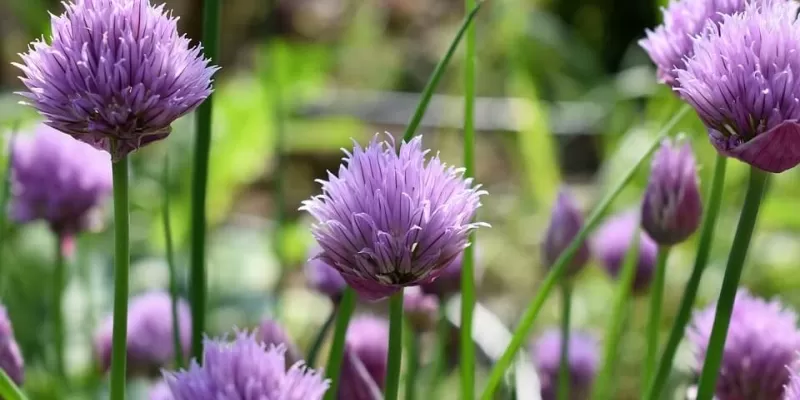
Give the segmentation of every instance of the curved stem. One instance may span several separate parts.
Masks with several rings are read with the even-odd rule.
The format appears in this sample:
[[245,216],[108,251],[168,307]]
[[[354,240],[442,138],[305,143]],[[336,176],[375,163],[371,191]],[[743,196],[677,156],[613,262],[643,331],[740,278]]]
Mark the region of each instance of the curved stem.
[[169,273],[169,287],[171,298],[171,311],[175,368],[181,370],[184,366],[184,359],[180,322],[178,316],[178,306],[179,298],[177,280],[177,272],[175,263],[171,228],[170,213],[169,178],[169,158],[167,153],[164,160],[163,174],[162,179],[163,193],[163,208],[162,212],[163,220],[163,227],[165,238],[166,256]]
[[769,174],[751,166],[750,181],[732,246],[729,256],[716,310],[715,318],[702,372],[700,377],[697,400],[709,400],[713,397],[719,370],[722,361],[725,342],[732,312],[735,298],[744,264],[758,215],[764,191]]
[[330,315],[326,319],[324,323],[321,327],[311,346],[306,359],[306,364],[312,368],[315,364],[319,353],[325,338],[333,325],[333,324],[336,319],[338,306],[334,306],[331,311]]
[[571,283],[566,280],[562,283],[562,305],[561,344],[558,383],[558,400],[569,400],[570,379],[569,356],[570,324],[571,315],[572,292]]
[[[196,114],[196,131],[192,183],[190,275],[190,290],[189,294],[192,318],[192,355],[198,363],[202,363],[203,343],[203,333],[205,326],[206,298],[206,254],[205,250],[206,242],[206,200],[212,127],[212,108],[214,96],[213,92],[198,108]],[[205,56],[212,60],[217,60],[219,29],[220,0],[202,0],[203,8],[203,42]]]
[[606,332],[602,367],[596,379],[592,399],[603,400],[613,398],[614,372],[618,355],[618,348],[624,332],[629,311],[631,290],[637,271],[641,234],[638,228],[633,233],[630,246],[627,252],[617,285],[611,314]]
[[[660,324],[664,290],[666,265],[670,250],[670,246],[659,246],[657,257],[655,275],[651,286],[650,301],[650,307],[647,328],[647,343],[644,367],[644,377],[643,382],[649,382],[656,367],[659,342],[659,328]],[[645,391],[648,388],[644,387]]]
[[347,287],[344,292],[338,307],[336,322],[336,327],[332,344],[326,367],[326,376],[331,382],[330,387],[325,396],[325,400],[337,400],[339,380],[344,353],[346,334],[351,317],[355,308],[355,292],[351,287]]
[[672,368],[672,363],[678,347],[684,336],[685,328],[691,316],[692,309],[704,270],[707,264],[714,235],[714,230],[721,202],[724,183],[727,159],[724,155],[717,154],[715,166],[711,180],[712,184],[710,188],[699,240],[698,248],[692,273],[686,285],[677,314],[668,339],[663,351],[655,376],[651,379],[645,399],[656,400],[660,398],[661,391],[665,384]]
[[120,160],[112,164],[114,209],[115,243],[115,274],[113,320],[110,398],[114,400],[125,400],[127,320],[129,284],[129,265],[130,261],[129,248],[129,209],[128,186],[128,156],[123,156]]
[[54,290],[53,291],[53,338],[55,350],[55,370],[58,377],[63,379],[65,377],[64,350],[64,340],[65,334],[63,312],[63,295],[66,277],[66,272],[65,257],[62,248],[63,236],[57,233],[55,239],[55,265],[53,279]]
[[389,348],[385,384],[385,400],[396,400],[398,396],[401,364],[403,347],[402,337],[403,329],[403,290],[401,290],[391,296],[389,301],[390,315]]
[[506,371],[513,361],[517,351],[521,348],[526,341],[531,328],[548,296],[566,269],[569,263],[589,234],[599,223],[602,217],[608,209],[613,201],[631,180],[638,169],[655,149],[660,145],[661,141],[678,122],[687,114],[690,108],[685,104],[677,114],[660,130],[655,139],[640,158],[622,178],[599,203],[587,219],[585,224],[575,237],[567,248],[563,251],[550,270],[523,314],[508,346],[503,354],[493,367],[488,378],[486,386],[481,396],[481,400],[492,400],[495,391],[502,381]]
[[407,338],[406,342],[407,352],[407,366],[405,378],[405,400],[416,400],[416,385],[420,367],[420,344],[419,335],[414,332],[410,329],[410,324],[405,324],[409,327],[407,330]]
[[27,400],[27,398],[17,385],[13,381],[7,374],[3,369],[0,369],[0,396],[6,400]]

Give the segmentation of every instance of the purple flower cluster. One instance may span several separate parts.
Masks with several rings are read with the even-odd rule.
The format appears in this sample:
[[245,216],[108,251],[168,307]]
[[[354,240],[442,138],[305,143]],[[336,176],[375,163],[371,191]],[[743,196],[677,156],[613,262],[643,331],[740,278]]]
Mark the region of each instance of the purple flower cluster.
[[464,179],[463,170],[447,166],[436,156],[426,161],[427,151],[422,149],[421,137],[416,137],[407,143],[402,143],[398,151],[393,140],[380,142],[376,136],[365,149],[357,145],[352,152],[346,152],[345,162],[339,169],[338,176],[329,172],[328,181],[322,181],[323,193],[303,202],[301,209],[308,211],[316,221],[312,228],[312,233],[324,251],[317,257],[339,271],[347,283],[365,298],[373,300],[385,298],[404,287],[417,285],[433,281],[468,245],[468,234],[484,224],[471,222],[484,192],[473,186],[471,179]]
[[286,369],[285,346],[267,346],[256,338],[254,334],[240,331],[232,342],[221,340],[206,340],[204,346],[203,362],[202,366],[195,362],[186,370],[174,373],[165,373],[165,379],[175,400],[263,399],[300,400],[321,400],[328,389],[329,383],[321,374],[305,367],[301,361]]
[[646,39],[641,40],[639,44],[645,49],[657,67],[658,76],[660,81],[674,87],[678,85],[677,76],[677,69],[684,67],[687,59],[693,55],[693,37],[703,32],[709,25],[714,26],[722,21],[724,15],[733,14],[744,10],[747,3],[754,0],[672,0],[667,8],[663,10],[663,24],[653,30],[648,30]]
[[310,253],[311,257],[304,266],[304,270],[307,286],[322,294],[326,295],[335,302],[338,302],[347,286],[347,284],[342,277],[341,273],[329,265],[317,255],[321,254],[321,250],[318,246],[314,246]]
[[[545,265],[551,267],[572,241],[576,237],[583,226],[583,217],[581,213],[570,194],[563,188],[559,193],[551,215],[551,219],[542,245],[542,249]],[[588,245],[584,242],[573,257],[567,270],[568,274],[573,274],[579,271],[586,263],[589,259],[590,255],[590,250]]]
[[404,310],[406,318],[413,329],[418,332],[422,332],[430,330],[435,326],[438,315],[439,307],[439,299],[434,295],[425,293],[420,287],[409,287],[404,290]]
[[774,0],[750,3],[742,13],[723,16],[719,26],[707,29],[693,41],[694,56],[686,60],[685,68],[677,70],[678,92],[695,110],[708,129],[711,142],[720,153],[740,160],[765,171],[776,173],[789,169],[800,163],[800,107],[797,100],[800,96],[800,80],[794,77],[800,73],[800,58],[795,56],[800,50],[800,22],[796,18],[799,4],[795,1]]
[[688,142],[673,142],[668,139],[663,142],[661,147],[653,158],[651,176],[643,199],[641,220],[644,231],[656,242],[661,245],[674,245],[684,241],[696,231],[700,224],[702,212],[702,200],[699,190],[695,159],[690,146]]
[[603,224],[593,236],[592,251],[612,276],[617,277],[621,272],[625,258],[634,237],[635,232],[639,232],[639,248],[635,276],[632,289],[636,293],[643,293],[649,286],[654,271],[658,249],[656,243],[646,234],[640,231],[638,216],[630,211],[612,217]]
[[22,224],[40,219],[46,221],[55,233],[63,237],[68,237],[97,225],[98,209],[109,196],[112,188],[111,163],[108,154],[93,148],[44,125],[38,125],[31,136],[22,136],[15,139],[11,151],[12,158],[11,171],[11,195],[10,212],[12,219]]
[[339,399],[360,400],[374,400],[372,393],[379,392],[384,388],[387,366],[389,327],[387,320],[373,316],[360,316],[353,318],[348,328],[346,338],[345,356],[342,367],[338,396]]
[[167,137],[173,121],[197,107],[211,92],[211,78],[217,68],[209,66],[209,61],[202,58],[200,47],[190,48],[190,39],[177,33],[176,19],[161,6],[152,6],[149,0],[76,0],[65,4],[65,13],[52,17],[52,35],[49,42],[35,41],[28,52],[22,55],[23,64],[15,64],[25,74],[21,79],[29,91],[20,94],[45,117],[47,124],[82,141],[110,152],[114,161],[146,144]]
[[283,346],[285,350],[285,356],[287,367],[292,365],[301,360],[300,353],[287,333],[279,323],[270,319],[262,321],[256,334],[257,338],[268,347],[273,346]]
[[[588,399],[590,394],[592,384],[598,369],[599,353],[597,340],[590,334],[577,331],[570,332],[567,360],[569,365],[570,399],[577,400]],[[558,384],[558,379],[561,362],[561,351],[562,343],[561,332],[557,329],[551,329],[546,331],[533,343],[531,351],[537,368],[541,384],[541,394],[543,400],[555,400]]]
[[[173,326],[171,310],[172,301],[170,295],[164,292],[148,292],[132,299],[129,306],[127,329],[127,360],[129,373],[134,374],[148,375],[157,374],[161,368],[170,364],[174,359],[174,349]],[[108,316],[98,330],[95,336],[95,350],[101,369],[105,371],[110,367],[111,357],[113,321],[112,316]],[[178,305],[178,318],[183,354],[189,355],[191,349],[191,315],[188,303],[180,298]]]
[[[754,297],[743,288],[737,294],[725,344],[722,363],[716,388],[716,395],[719,400],[764,399],[780,399],[784,391],[784,386],[790,383],[790,370],[786,367],[793,365],[800,347],[800,331],[797,326],[798,315],[777,301],[767,301]],[[715,317],[716,306],[713,305],[696,313],[687,334],[688,339],[693,346],[697,359],[697,369],[702,368]]]

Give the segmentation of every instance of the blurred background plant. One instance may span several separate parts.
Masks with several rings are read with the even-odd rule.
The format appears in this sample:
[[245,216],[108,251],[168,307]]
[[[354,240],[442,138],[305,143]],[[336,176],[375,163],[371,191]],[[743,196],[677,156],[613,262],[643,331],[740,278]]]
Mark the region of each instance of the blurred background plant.
[[[307,349],[329,314],[330,301],[305,287],[302,269],[312,245],[308,217],[297,211],[300,201],[319,191],[315,180],[337,166],[342,155],[339,149],[383,131],[400,134],[431,71],[460,23],[464,5],[458,0],[275,0],[270,4],[249,0],[227,0],[222,16],[221,71],[217,77],[209,194],[209,335],[229,332],[233,326],[254,327],[267,316],[281,321],[301,348]],[[658,129],[680,107],[677,98],[655,80],[654,68],[636,42],[657,20],[662,1],[609,0],[507,0],[489,2],[478,18],[477,179],[492,195],[485,198],[480,218],[493,226],[478,235],[480,280],[477,300],[500,320],[478,311],[475,334],[485,359],[493,357],[492,329],[513,325],[545,271],[539,249],[560,184],[567,183],[584,211],[638,158]],[[109,229],[81,236],[69,264],[68,283],[63,304],[66,323],[66,372],[73,380],[69,398],[47,367],[55,356],[50,335],[52,280],[41,278],[53,272],[53,239],[44,223],[22,227],[6,223],[2,238],[3,265],[0,290],[27,365],[25,388],[31,399],[100,398],[106,389],[91,347],[95,329],[111,308],[112,236]],[[168,191],[180,292],[187,293],[192,117],[178,120],[171,139],[146,148],[133,158],[131,185],[132,294],[168,287],[161,199]],[[745,285],[761,296],[780,294],[786,304],[800,306],[800,278],[792,272],[799,257],[800,214],[794,214],[800,174],[796,169],[774,177],[744,278]],[[38,119],[32,110],[18,105],[18,71],[10,64],[32,39],[48,34],[48,11],[59,13],[62,7],[57,0],[7,0],[0,3],[0,136],[5,150],[14,125],[24,134]],[[439,151],[447,162],[461,166],[461,100],[447,93],[461,93],[460,64],[456,56],[421,127],[426,146]],[[730,162],[713,254],[698,295],[698,304],[711,302],[717,294],[747,176],[744,164]],[[614,285],[594,261],[575,278],[572,327],[602,335]],[[644,352],[647,298],[635,300],[621,355],[615,399],[634,399],[640,391],[638,365]],[[669,261],[661,328],[667,333],[693,262],[695,238],[673,250]],[[705,194],[714,155],[698,118],[685,118],[678,128],[693,142]],[[197,0],[168,0],[189,38],[200,38],[200,9]],[[613,207],[617,212],[638,206],[648,175],[643,168]],[[678,355],[670,396],[685,394],[691,355],[683,348]],[[558,324],[559,303],[552,295],[536,325],[537,333]],[[439,391],[443,399],[457,397],[456,359],[450,359],[447,382],[454,390]],[[132,398],[144,398],[151,382],[143,379],[130,387]],[[278,128],[285,131],[284,153],[280,162],[275,150]],[[170,153],[169,185],[162,185],[162,159]],[[282,201],[276,201],[277,170],[283,174]],[[381,313],[385,305],[360,304],[362,308]],[[7,166],[7,152],[1,153],[0,168]],[[478,370],[478,389],[487,370]]]

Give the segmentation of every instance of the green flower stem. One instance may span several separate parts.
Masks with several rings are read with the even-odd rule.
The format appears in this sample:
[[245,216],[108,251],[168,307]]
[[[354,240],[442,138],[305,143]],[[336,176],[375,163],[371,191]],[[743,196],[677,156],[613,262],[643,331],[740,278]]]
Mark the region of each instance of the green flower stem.
[[63,313],[63,298],[66,279],[66,273],[65,256],[63,252],[62,246],[64,239],[62,235],[55,235],[55,265],[53,279],[54,290],[53,291],[53,338],[55,350],[55,370],[58,377],[63,379],[65,377],[64,346],[65,331]]
[[174,257],[174,253],[170,218],[169,173],[169,158],[167,153],[164,160],[162,180],[163,192],[163,208],[162,213],[166,252],[166,257],[169,273],[169,287],[171,299],[171,311],[175,368],[180,369],[184,367],[184,360],[183,347],[181,339],[181,331],[180,322],[178,316],[178,304],[179,300],[177,272]]
[[[285,186],[286,164],[286,140],[284,96],[284,73],[283,69],[287,59],[284,43],[278,41],[271,46],[272,64],[272,71],[271,76],[273,83],[272,90],[275,137],[273,152],[275,163],[273,171],[274,181],[273,199],[275,224],[273,246],[279,265],[280,273],[276,287],[279,292],[284,287],[289,272],[286,264],[285,245],[284,240],[286,220],[285,210],[286,206]],[[281,301],[283,297],[278,293],[274,301],[275,312],[276,316],[282,312]]]
[[[644,370],[644,378],[642,382],[650,382],[655,369],[657,366],[657,357],[659,345],[659,331],[665,283],[666,265],[670,250],[670,246],[659,246],[657,257],[654,279],[651,286],[650,299],[650,308],[647,327],[647,343]],[[645,390],[647,390],[646,385],[643,385]]]
[[722,359],[725,341],[736,294],[747,253],[758,215],[769,174],[751,166],[750,181],[730,253],[716,310],[715,318],[702,372],[700,377],[697,400],[708,400],[712,399]]
[[[2,189],[0,189],[0,210],[7,210],[7,206],[10,196],[11,168],[13,156],[13,145],[16,135],[17,126],[15,126],[12,130],[11,136],[8,142],[8,152],[2,179]],[[1,279],[4,272],[3,263],[5,259],[2,255],[3,246],[5,242],[7,215],[6,211],[2,211],[0,214],[0,282],[6,282],[6,279]]]
[[612,311],[606,332],[602,366],[595,382],[592,399],[601,400],[613,398],[612,394],[614,381],[614,371],[618,355],[619,344],[623,335],[629,308],[631,290],[637,271],[641,233],[637,228],[632,235],[630,247],[627,252],[617,285]]
[[338,389],[341,366],[343,360],[346,334],[350,320],[355,308],[356,293],[349,285],[345,290],[337,310],[336,327],[332,344],[326,367],[326,376],[331,382],[330,387],[325,396],[325,400],[337,400]]
[[320,350],[325,338],[333,325],[337,315],[337,306],[334,306],[316,336],[308,353],[306,360],[307,365],[313,367],[315,364]]
[[[202,363],[203,343],[203,335],[205,324],[206,300],[206,228],[206,201],[212,126],[212,120],[213,92],[198,108],[196,114],[196,131],[192,183],[190,275],[190,300],[192,319],[192,355],[198,363]],[[218,55],[220,0],[203,0],[203,43],[205,56],[212,60],[216,60]]]
[[416,385],[420,367],[420,353],[421,349],[420,342],[420,337],[411,329],[410,324],[407,323],[406,335],[406,341],[407,365],[405,379],[405,400],[416,400]]
[[558,389],[557,396],[558,400],[569,400],[570,377],[569,360],[570,321],[571,317],[572,297],[572,287],[570,280],[564,280],[561,286],[562,298],[561,343],[558,382]]
[[413,137],[423,117],[435,90],[462,38],[473,21],[484,1],[480,1],[465,18],[460,28],[444,56],[438,63],[423,90],[421,97],[414,114],[405,131],[403,137],[404,142],[410,141]]
[[7,400],[27,400],[27,398],[17,385],[14,383],[4,370],[0,369],[0,398]]
[[[471,233],[470,240],[471,245],[465,250],[462,263],[461,286],[461,293],[462,297],[460,315],[462,322],[460,326],[460,373],[461,399],[475,399],[475,349],[472,332],[473,326],[473,313],[476,299],[474,277],[474,252],[475,234]],[[466,49],[464,64],[464,111],[463,152],[465,172],[465,177],[473,178],[475,174],[475,136],[474,121],[476,66],[475,48],[476,44],[476,33],[474,24],[467,28],[465,45]],[[465,10],[471,10],[476,8],[476,0],[465,0]]]
[[435,354],[430,381],[430,393],[434,393],[440,380],[443,376],[447,360],[447,348],[449,340],[450,327],[450,323],[447,318],[446,303],[441,297],[439,300],[437,329],[436,331],[437,335]]
[[589,234],[599,223],[602,217],[622,190],[631,180],[638,169],[660,144],[662,140],[669,132],[689,111],[689,106],[684,105],[679,112],[674,115],[658,133],[656,138],[644,152],[642,156],[600,202],[593,211],[582,228],[567,248],[563,251],[550,270],[523,314],[518,325],[506,350],[493,367],[487,380],[486,386],[481,396],[481,400],[492,400],[495,391],[501,383],[506,371],[512,363],[517,352],[526,341],[529,333],[545,301],[555,285],[560,279],[570,261]]
[[724,183],[727,160],[725,156],[718,154],[716,160],[704,215],[696,257],[692,273],[688,281],[671,331],[656,372],[649,385],[645,399],[656,400],[660,398],[661,392],[672,368],[672,363],[678,347],[684,336],[685,328],[690,318],[696,296],[703,273],[707,264],[714,235],[714,230],[721,202]]
[[126,156],[112,164],[114,208],[115,248],[115,274],[113,319],[110,400],[125,400],[127,320],[129,284],[129,266],[130,262],[129,245],[129,207],[128,184],[128,158]]
[[403,290],[401,290],[391,296],[389,301],[390,315],[389,349],[385,382],[385,400],[396,400],[398,397],[403,345],[402,337],[403,335]]

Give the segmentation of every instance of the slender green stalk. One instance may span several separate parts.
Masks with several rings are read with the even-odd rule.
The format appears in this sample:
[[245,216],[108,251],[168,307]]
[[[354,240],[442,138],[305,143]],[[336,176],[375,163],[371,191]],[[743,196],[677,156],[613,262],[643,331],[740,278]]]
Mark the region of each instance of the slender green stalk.
[[169,157],[168,152],[164,160],[162,180],[163,192],[162,204],[163,228],[165,237],[166,257],[169,273],[169,287],[171,298],[171,311],[175,368],[180,369],[184,367],[184,361],[183,346],[181,340],[181,331],[180,322],[178,316],[178,304],[179,300],[177,272],[174,255],[170,216]]
[[[12,130],[11,137],[8,143],[8,153],[2,179],[2,188],[0,191],[0,210],[7,210],[7,204],[10,197],[11,168],[13,156],[13,145],[16,135],[17,128],[15,125]],[[0,278],[1,278],[4,272],[3,263],[5,259],[2,255],[3,246],[5,243],[6,225],[7,217],[6,212],[2,211],[0,214]],[[5,279],[1,279],[0,282],[5,282]]]
[[689,107],[685,104],[660,131],[656,138],[644,152],[641,157],[601,201],[595,208],[583,227],[578,233],[567,248],[563,251],[550,270],[523,314],[508,346],[503,354],[494,365],[487,380],[487,384],[481,396],[481,400],[492,400],[494,392],[499,386],[506,371],[512,363],[517,352],[525,342],[532,326],[536,319],[541,308],[555,285],[560,279],[570,261],[589,234],[599,223],[602,217],[616,197],[630,181],[637,170],[660,144],[662,140],[669,132],[689,111]]
[[325,400],[336,400],[338,393],[339,378],[343,359],[346,334],[349,323],[355,307],[356,293],[351,287],[347,287],[344,292],[337,310],[336,327],[332,344],[326,367],[326,376],[331,382],[330,387],[325,396]]
[[338,307],[334,307],[317,334],[308,353],[306,360],[307,365],[314,367],[320,350],[325,338],[333,325],[334,321],[336,320],[337,310]]
[[705,362],[700,377],[697,400],[708,400],[712,399],[722,359],[725,341],[736,294],[747,253],[758,215],[769,174],[751,166],[750,181],[730,253],[717,305],[714,323],[705,358]]
[[[462,264],[461,287],[461,298],[460,353],[460,371],[461,399],[474,399],[475,395],[475,348],[472,336],[473,322],[473,314],[475,303],[474,262],[474,253],[475,233],[469,236],[471,245],[465,251]],[[475,136],[474,121],[476,66],[476,33],[474,25],[470,25],[467,29],[466,35],[464,69],[464,113],[463,152],[465,172],[466,177],[475,177]],[[465,10],[473,10],[476,6],[476,0],[465,0]]]
[[450,323],[447,317],[447,313],[444,299],[440,298],[438,311],[439,315],[437,325],[437,337],[434,363],[433,361],[432,371],[430,379],[430,393],[434,393],[437,386],[444,374],[445,367],[447,360],[447,346],[449,341]]
[[[271,75],[272,81],[273,113],[275,126],[275,136],[274,151],[275,165],[273,170],[274,182],[273,199],[275,226],[273,245],[280,269],[280,275],[277,285],[278,291],[283,288],[288,272],[284,251],[284,241],[286,217],[284,212],[286,208],[285,189],[286,155],[285,124],[284,93],[283,86],[284,82],[283,67],[287,58],[285,54],[284,44],[279,42],[272,45],[272,71]],[[278,295],[274,301],[276,314],[280,313],[282,309],[280,303],[282,296]]]
[[405,400],[416,400],[417,396],[416,388],[417,378],[419,374],[420,364],[420,352],[421,348],[420,343],[420,337],[410,328],[410,324],[407,323],[406,335],[406,363],[407,365],[405,379]]
[[569,400],[570,379],[569,358],[570,325],[572,302],[572,291],[571,284],[568,280],[564,280],[561,285],[562,299],[561,342],[557,396],[558,400]]
[[690,318],[695,299],[703,273],[707,264],[714,235],[714,230],[721,202],[724,183],[727,158],[718,154],[716,160],[704,215],[696,257],[692,273],[688,281],[671,331],[656,372],[649,385],[645,399],[656,400],[660,398],[661,391],[668,378],[677,349],[684,336],[685,328]]
[[618,355],[619,344],[625,328],[632,286],[637,272],[641,232],[636,229],[631,240],[618,281],[611,314],[606,332],[602,367],[595,383],[592,399],[601,400],[614,398],[611,395],[614,382],[614,371]]
[[[202,362],[203,342],[203,333],[205,325],[206,299],[206,280],[205,261],[206,253],[205,249],[206,241],[206,200],[212,127],[212,119],[213,93],[198,108],[196,114],[196,130],[192,186],[191,222],[190,285],[190,297],[192,320],[192,355],[198,362]],[[212,60],[217,59],[219,30],[220,0],[203,0],[203,43],[205,56]]]
[[64,350],[64,340],[65,334],[63,312],[63,297],[66,278],[66,272],[65,257],[62,248],[64,238],[59,233],[55,237],[55,266],[53,278],[54,289],[53,292],[53,338],[55,350],[55,370],[58,377],[63,379],[65,377]]
[[439,62],[426,84],[415,112],[406,129],[403,136],[403,141],[408,141],[412,139],[424,115],[430,101],[437,86],[459,43],[476,16],[484,1],[480,1],[471,11],[466,17],[444,56]]
[[7,400],[27,400],[27,398],[17,385],[15,384],[3,369],[0,369],[0,398]]
[[129,265],[130,261],[129,246],[129,208],[128,185],[128,159],[126,155],[122,159],[112,164],[114,209],[115,245],[115,273],[113,321],[110,396],[112,400],[125,400],[127,320],[129,284]]
[[[651,285],[650,300],[650,308],[648,317],[647,332],[647,343],[644,367],[644,378],[642,382],[646,383],[650,381],[657,366],[657,357],[659,345],[659,331],[665,283],[666,265],[670,250],[670,246],[659,246],[657,257],[655,275]],[[642,389],[647,390],[646,384]]]
[[390,315],[389,350],[387,361],[387,367],[385,381],[385,400],[396,400],[398,397],[403,345],[402,337],[403,333],[403,290],[401,290],[391,296],[389,301]]

